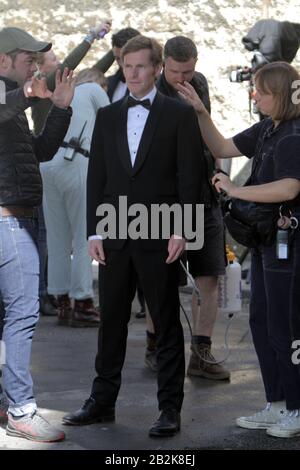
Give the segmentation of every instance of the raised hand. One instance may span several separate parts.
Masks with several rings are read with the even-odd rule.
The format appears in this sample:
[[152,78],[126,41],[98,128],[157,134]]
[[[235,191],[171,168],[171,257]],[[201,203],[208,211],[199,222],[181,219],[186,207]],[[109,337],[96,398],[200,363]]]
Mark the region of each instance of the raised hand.
[[75,83],[75,79],[73,76],[73,71],[65,67],[63,74],[59,68],[56,72],[55,81],[55,90],[50,98],[54,105],[60,108],[67,108],[70,104],[73,98],[74,94]]
[[200,114],[201,113],[206,112],[206,109],[203,103],[196,92],[192,85],[186,81],[185,80],[184,85],[178,83],[177,85],[179,92],[180,96],[186,100],[190,105],[192,105],[196,112]]
[[101,38],[110,31],[112,23],[113,22],[109,19],[105,19],[104,21],[94,27],[90,29],[90,32],[94,35],[95,39],[99,39]]

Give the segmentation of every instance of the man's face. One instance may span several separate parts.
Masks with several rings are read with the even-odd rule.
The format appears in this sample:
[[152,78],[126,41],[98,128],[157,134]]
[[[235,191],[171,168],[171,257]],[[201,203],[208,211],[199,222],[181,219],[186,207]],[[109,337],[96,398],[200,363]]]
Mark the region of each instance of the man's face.
[[60,62],[53,51],[51,50],[46,52],[45,51],[43,58],[44,59],[43,63],[39,65],[39,69],[42,74],[48,75],[50,74],[57,69],[60,64]]
[[150,59],[151,50],[143,49],[136,52],[132,52],[125,55],[123,61],[123,71],[126,81],[127,87],[134,97],[141,99],[153,89],[156,78],[160,75],[161,65],[154,66]]
[[185,81],[190,82],[194,75],[197,59],[192,58],[187,61],[183,62],[179,62],[168,56],[164,63],[164,71],[165,77],[169,85],[178,90],[177,83],[181,84]]
[[36,53],[26,52],[20,52],[13,58],[8,55],[9,65],[6,76],[12,80],[18,83],[19,86],[24,86],[25,82],[31,79],[37,70],[36,59]]
[[121,48],[114,46],[113,45],[113,49],[112,47],[114,57],[120,68],[122,68],[121,55]]

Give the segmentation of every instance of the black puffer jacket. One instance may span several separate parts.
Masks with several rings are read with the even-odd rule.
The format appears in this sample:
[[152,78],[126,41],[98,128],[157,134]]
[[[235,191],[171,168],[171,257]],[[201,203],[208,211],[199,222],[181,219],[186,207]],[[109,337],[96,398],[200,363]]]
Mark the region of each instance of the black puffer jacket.
[[4,77],[0,77],[6,86],[6,104],[0,104],[0,206],[7,206],[13,205],[35,207],[40,205],[42,201],[42,182],[38,162],[50,160],[56,153],[67,131],[72,113],[71,108],[65,110],[54,107],[48,117],[43,133],[35,137],[30,132],[27,119],[24,110],[32,104],[33,100],[25,97],[23,90],[14,82]]

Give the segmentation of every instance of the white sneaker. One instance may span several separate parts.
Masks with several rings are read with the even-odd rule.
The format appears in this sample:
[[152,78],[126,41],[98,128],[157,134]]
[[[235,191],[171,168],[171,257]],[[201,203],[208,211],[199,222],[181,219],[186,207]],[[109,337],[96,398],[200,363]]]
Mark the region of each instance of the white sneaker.
[[267,429],[276,424],[282,417],[286,415],[287,411],[286,409],[286,405],[284,401],[277,401],[279,402],[268,403],[265,409],[250,416],[246,417],[240,417],[236,419],[236,424],[242,428],[253,429]]
[[300,417],[299,410],[292,410],[278,422],[267,429],[267,434],[273,436],[278,437],[282,437],[286,438],[298,436],[300,435]]
[[55,442],[65,440],[65,433],[55,428],[44,418],[35,410],[30,414],[22,416],[14,416],[9,413],[8,416],[8,423],[6,429],[6,434],[10,436],[29,439],[34,441],[41,442]]

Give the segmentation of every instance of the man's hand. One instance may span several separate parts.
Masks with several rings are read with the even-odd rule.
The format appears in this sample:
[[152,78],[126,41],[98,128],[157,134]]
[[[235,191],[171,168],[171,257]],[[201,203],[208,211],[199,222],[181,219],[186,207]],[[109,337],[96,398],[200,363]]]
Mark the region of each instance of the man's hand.
[[98,239],[93,239],[88,241],[88,252],[91,257],[98,262],[103,265],[106,265],[105,258],[105,257],[102,240]]
[[181,255],[184,252],[186,243],[185,239],[176,235],[172,235],[169,241],[168,246],[168,251],[169,255],[166,261],[167,264],[170,264],[177,260]]
[[[109,19],[105,19],[103,22],[94,27],[90,29],[90,32],[94,35],[95,39],[99,39],[101,38],[110,31],[112,23],[113,22]],[[99,32],[103,32],[103,36],[99,34],[101,33]]]
[[73,76],[73,71],[65,68],[62,74],[59,68],[56,72],[55,81],[56,87],[50,98],[54,105],[60,108],[67,108],[70,104],[73,98],[75,85],[75,79]]
[[26,97],[38,97],[43,99],[47,98],[51,98],[52,94],[52,92],[47,88],[46,79],[45,77],[32,77],[32,79],[28,80],[24,85],[23,89]]

